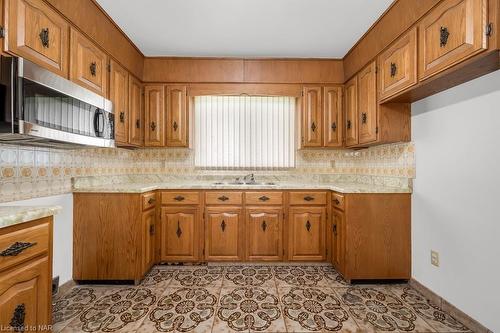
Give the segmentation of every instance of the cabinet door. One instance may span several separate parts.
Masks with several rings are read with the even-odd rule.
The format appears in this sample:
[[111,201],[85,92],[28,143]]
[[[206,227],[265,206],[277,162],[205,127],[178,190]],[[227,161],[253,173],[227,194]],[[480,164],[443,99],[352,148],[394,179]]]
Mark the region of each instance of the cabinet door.
[[450,67],[486,49],[487,49],[487,37],[485,33],[485,29],[487,21],[487,0],[444,0],[421,20],[418,26],[419,32],[419,79],[425,79]]
[[128,72],[115,61],[111,60],[110,63],[110,99],[112,101],[115,115],[115,140],[117,144],[127,144],[129,135],[129,124],[128,91]]
[[289,229],[289,259],[303,261],[321,261],[325,259],[326,250],[325,245],[325,235],[326,209],[323,207],[291,207],[289,213]]
[[106,97],[107,96],[108,74],[108,56],[92,42],[86,38],[75,29],[71,29],[70,67],[70,79],[82,86],[96,93]]
[[358,110],[358,80],[357,76],[347,82],[345,86],[345,130],[346,146],[350,146],[358,144],[358,124],[357,120]]
[[164,116],[165,118],[164,105],[164,85],[154,85],[152,86],[145,86],[144,90],[145,120],[145,146],[151,146],[160,147],[165,145]]
[[182,207],[163,207],[161,215],[161,261],[195,261],[199,259],[199,233],[200,229],[198,208]]
[[414,28],[402,37],[391,46],[380,56],[379,61],[380,75],[379,73],[380,99],[384,99],[394,95],[416,84],[417,82],[417,29]]
[[129,123],[129,143],[133,145],[139,146],[143,145],[143,135],[144,131],[143,128],[144,120],[142,106],[142,85],[136,78],[129,74],[129,108],[130,112]]
[[68,23],[45,3],[43,0],[8,0],[8,30],[8,50],[17,55],[27,59],[64,77],[68,78],[69,27]]
[[332,228],[332,263],[336,269],[342,273],[344,272],[344,263],[345,243],[344,224],[345,218],[343,213],[334,209],[333,211]]
[[[51,275],[48,256],[42,258],[30,261],[14,269],[0,274],[0,326],[5,328],[14,326],[13,331],[24,332],[24,331],[35,332],[47,331],[47,326],[52,323],[51,314]],[[29,329],[33,327],[37,329]]]
[[170,85],[166,87],[167,95],[167,131],[166,129],[167,137],[167,146],[172,147],[188,147],[189,143],[188,139],[189,131],[188,117],[187,100],[187,87],[183,85]]
[[359,144],[369,143],[377,140],[377,113],[378,107],[377,103],[376,78],[376,63],[372,62],[358,74],[358,116],[359,132],[358,136],[359,140]]
[[155,216],[156,212],[154,208],[142,213],[142,232],[143,236],[142,247],[142,259],[143,275],[151,268],[154,263],[155,253],[154,254],[155,244]]
[[303,147],[318,147],[322,146],[322,100],[321,87],[304,87],[303,92],[303,131],[302,135]]
[[279,208],[250,208],[246,210],[246,239],[247,259],[259,261],[278,261],[282,259],[283,251],[283,239],[282,224],[283,210]]
[[324,128],[323,134],[324,140],[323,145],[326,147],[342,147],[343,143],[343,119],[342,115],[343,111],[342,104],[342,87],[323,87],[323,96]]
[[222,208],[206,208],[206,218],[205,222],[206,226],[205,233],[206,237],[205,244],[205,256],[206,260],[235,261],[242,261],[244,258],[244,252],[242,248],[243,228],[241,217],[241,208]]

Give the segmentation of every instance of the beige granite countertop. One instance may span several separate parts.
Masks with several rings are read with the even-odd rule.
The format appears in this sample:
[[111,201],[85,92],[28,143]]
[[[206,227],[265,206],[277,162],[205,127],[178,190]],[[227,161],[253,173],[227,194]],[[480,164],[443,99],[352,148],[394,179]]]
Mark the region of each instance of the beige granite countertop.
[[412,189],[408,187],[392,187],[380,185],[346,182],[322,183],[280,182],[275,185],[233,185],[229,184],[215,185],[214,182],[200,181],[184,182],[152,183],[141,183],[139,182],[81,186],[72,190],[76,193],[143,193],[155,190],[178,190],[201,189],[215,190],[220,189],[231,189],[248,190],[252,189],[259,190],[292,190],[296,189],[319,190],[330,190],[342,193],[411,193]]
[[63,207],[57,206],[0,206],[0,228],[3,228],[22,223],[27,222],[38,219],[57,214]]

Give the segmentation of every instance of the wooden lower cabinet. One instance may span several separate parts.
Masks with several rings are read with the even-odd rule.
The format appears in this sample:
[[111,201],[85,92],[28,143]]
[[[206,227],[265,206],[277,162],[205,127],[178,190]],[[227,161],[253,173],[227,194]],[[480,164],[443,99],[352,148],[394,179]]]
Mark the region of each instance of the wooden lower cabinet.
[[[32,332],[48,332],[52,323],[52,313],[51,309],[52,301],[51,287],[52,275],[52,216],[0,229],[0,323],[1,331]],[[19,241],[31,245],[6,254],[16,247]]]
[[199,249],[199,244],[201,227],[200,222],[199,209],[195,207],[162,207],[161,212],[161,261],[196,261],[200,260]]
[[246,209],[246,240],[247,260],[252,261],[281,261],[283,257],[283,208],[256,207]]
[[338,271],[343,272],[344,270],[345,258],[344,260],[345,252],[345,239],[344,235],[345,231],[345,217],[343,212],[333,209],[332,212],[331,231],[332,235],[331,238],[332,242],[331,247],[331,260],[332,264]]
[[244,232],[243,228],[242,209],[238,207],[207,207],[205,213],[205,259],[208,261],[243,261],[245,256],[242,243]]
[[156,210],[153,208],[147,211],[142,213],[142,238],[143,236],[142,245],[142,253],[143,271],[146,272],[152,267],[155,261],[155,243],[156,221]]
[[289,212],[288,226],[289,230],[289,260],[296,261],[323,261],[326,257],[325,237],[326,207],[290,207]]

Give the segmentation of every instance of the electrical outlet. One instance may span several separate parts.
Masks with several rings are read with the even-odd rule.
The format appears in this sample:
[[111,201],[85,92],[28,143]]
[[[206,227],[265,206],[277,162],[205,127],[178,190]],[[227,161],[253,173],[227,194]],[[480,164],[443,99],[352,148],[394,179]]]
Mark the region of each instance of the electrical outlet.
[[437,267],[439,267],[439,253],[437,251],[431,250],[431,264]]

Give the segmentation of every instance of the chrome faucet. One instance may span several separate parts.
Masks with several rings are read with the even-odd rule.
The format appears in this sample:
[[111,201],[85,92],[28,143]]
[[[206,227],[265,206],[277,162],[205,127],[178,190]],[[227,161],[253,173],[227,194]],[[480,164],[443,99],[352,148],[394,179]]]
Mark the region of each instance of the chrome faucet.
[[253,173],[246,175],[245,176],[236,178],[236,182],[242,182],[246,184],[251,183],[255,183],[255,178]]

